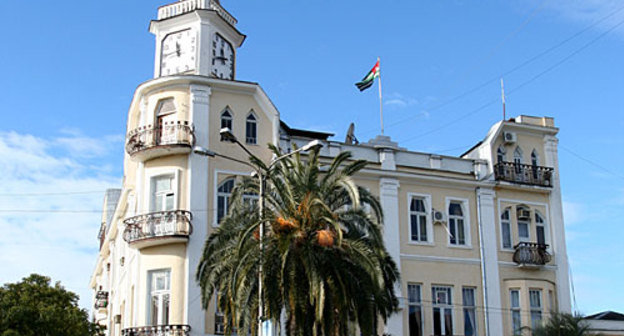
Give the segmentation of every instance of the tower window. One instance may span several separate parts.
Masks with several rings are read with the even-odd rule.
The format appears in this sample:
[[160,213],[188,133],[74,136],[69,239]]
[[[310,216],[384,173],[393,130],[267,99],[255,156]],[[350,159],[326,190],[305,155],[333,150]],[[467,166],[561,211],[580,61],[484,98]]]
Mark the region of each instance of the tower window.
[[231,131],[232,129],[232,118],[233,120],[231,113],[226,109],[221,115],[221,128],[229,128]]
[[255,116],[252,111],[248,116],[246,120],[246,143],[251,144],[256,144],[257,142],[257,120]]

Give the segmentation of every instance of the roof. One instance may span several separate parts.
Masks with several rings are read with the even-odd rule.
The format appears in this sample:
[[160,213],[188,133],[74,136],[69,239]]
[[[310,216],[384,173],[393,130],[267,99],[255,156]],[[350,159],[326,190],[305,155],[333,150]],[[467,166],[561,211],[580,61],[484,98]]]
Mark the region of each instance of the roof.
[[617,312],[609,311],[606,311],[598,313],[588,316],[587,316],[583,319],[592,320],[603,320],[620,321],[624,321],[624,314]]
[[323,132],[307,130],[297,129],[289,127],[284,121],[280,120],[280,125],[283,130],[290,136],[297,136],[316,139],[322,140],[326,140],[330,137],[335,135],[332,133]]

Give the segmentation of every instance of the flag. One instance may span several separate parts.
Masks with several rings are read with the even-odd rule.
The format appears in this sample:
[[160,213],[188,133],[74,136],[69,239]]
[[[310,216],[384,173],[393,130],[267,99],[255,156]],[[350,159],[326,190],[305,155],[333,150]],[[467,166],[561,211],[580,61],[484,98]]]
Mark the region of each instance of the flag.
[[361,81],[355,84],[360,91],[363,91],[367,89],[373,85],[374,79],[379,77],[380,75],[380,63],[379,59],[378,59],[376,64]]

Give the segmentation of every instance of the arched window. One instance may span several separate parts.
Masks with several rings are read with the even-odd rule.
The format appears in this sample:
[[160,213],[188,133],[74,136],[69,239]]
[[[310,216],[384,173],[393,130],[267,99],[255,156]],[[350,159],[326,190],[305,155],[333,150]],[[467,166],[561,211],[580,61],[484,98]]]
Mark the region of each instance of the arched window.
[[500,163],[505,162],[506,160],[505,155],[506,157],[506,152],[504,148],[505,147],[499,146],[498,150],[497,151],[497,162]]
[[412,198],[410,205],[410,240],[418,242],[428,242],[427,227],[427,217],[426,213],[425,202],[423,198],[418,198],[414,197],[416,198]]
[[223,218],[227,215],[229,209],[231,194],[234,187],[235,179],[233,178],[229,178],[220,184],[217,190],[217,223],[220,223]]
[[256,144],[257,142],[257,121],[256,117],[252,111],[247,117],[246,122],[246,143],[251,144]]
[[509,207],[502,212],[501,217],[501,229],[502,243],[502,247],[506,249],[512,249],[512,243],[510,214],[511,208]]
[[538,244],[542,244],[545,245],[546,243],[546,227],[544,217],[537,211],[535,211],[536,234],[536,239]]
[[519,164],[521,164],[523,161],[523,152],[521,148],[517,146],[514,152],[514,163]]
[[173,97],[159,100],[156,111],[155,134],[156,136],[152,139],[158,144],[167,144],[176,141],[176,132],[175,123],[177,118],[175,105]]
[[221,129],[226,128],[230,128],[228,129],[233,130],[232,125],[232,116],[228,109],[226,109],[221,115]]
[[535,149],[534,148],[531,154],[531,161],[533,166],[539,166],[539,155]]
[[448,211],[449,211],[449,222],[450,240],[450,244],[455,245],[466,245],[466,232],[464,214],[461,202],[454,201],[450,203]]

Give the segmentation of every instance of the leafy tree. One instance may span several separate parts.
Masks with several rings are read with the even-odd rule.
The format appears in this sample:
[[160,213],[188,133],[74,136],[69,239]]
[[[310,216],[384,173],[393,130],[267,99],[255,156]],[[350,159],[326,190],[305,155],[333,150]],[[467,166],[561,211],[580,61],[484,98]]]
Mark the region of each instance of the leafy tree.
[[589,326],[587,322],[583,320],[583,317],[579,315],[573,315],[565,313],[552,313],[551,317],[540,326],[533,331],[533,336],[582,336],[591,335],[589,331]]
[[[350,161],[351,153],[344,152],[337,156],[327,170],[321,170],[318,149],[310,152],[305,161],[297,154],[268,167],[258,160],[251,158],[266,174],[265,194],[266,202],[264,216],[260,218],[257,203],[245,201],[244,195],[258,194],[260,182],[258,178],[245,178],[233,191],[231,208],[217,230],[207,239],[197,273],[202,292],[203,306],[208,307],[212,296],[218,293],[218,305],[231,325],[226,326],[226,333],[231,333],[236,328],[256,333],[258,320],[258,283],[259,265],[262,265],[264,318],[279,322],[284,312],[286,320],[286,334],[293,336],[324,335],[329,336],[346,335],[358,328],[364,336],[376,334],[378,319],[387,319],[396,309],[399,303],[393,291],[399,276],[396,265],[384,246],[382,231],[382,213],[379,201],[365,189],[356,185],[351,177],[366,166],[366,161]],[[259,226],[262,220],[265,224],[264,249],[260,248]],[[282,155],[276,147],[270,146],[276,155]]]
[[98,327],[89,322],[87,311],[78,307],[78,297],[75,293],[65,290],[58,282],[52,287],[50,278],[37,274],[33,274],[14,284],[9,283],[0,288],[0,336],[90,336],[99,335]]

